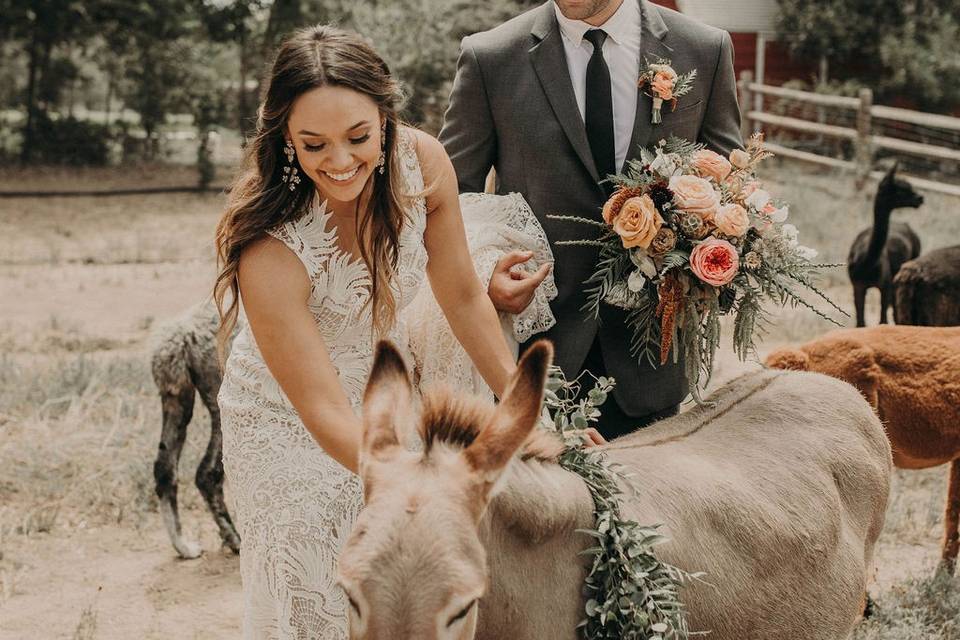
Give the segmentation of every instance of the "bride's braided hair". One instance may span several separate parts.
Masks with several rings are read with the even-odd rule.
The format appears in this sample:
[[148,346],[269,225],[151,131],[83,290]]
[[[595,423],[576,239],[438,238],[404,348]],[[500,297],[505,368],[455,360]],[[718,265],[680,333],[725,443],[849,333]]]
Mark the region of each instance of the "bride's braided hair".
[[415,194],[407,194],[398,164],[397,151],[402,91],[383,60],[358,34],[329,26],[321,25],[295,31],[281,46],[264,86],[255,135],[246,149],[243,169],[231,188],[227,207],[217,226],[216,242],[219,271],[213,295],[222,319],[218,334],[218,349],[222,363],[226,344],[236,324],[239,311],[238,266],[243,249],[263,236],[269,229],[302,216],[317,195],[309,180],[292,192],[283,180],[285,129],[294,101],[309,90],[324,86],[344,87],[366,95],[375,102],[386,121],[384,149],[385,165],[383,175],[374,172],[364,190],[372,189],[368,208],[357,211],[356,230],[361,255],[371,277],[370,303],[375,333],[384,335],[395,322],[396,304],[390,289],[399,258],[399,240],[408,199]]

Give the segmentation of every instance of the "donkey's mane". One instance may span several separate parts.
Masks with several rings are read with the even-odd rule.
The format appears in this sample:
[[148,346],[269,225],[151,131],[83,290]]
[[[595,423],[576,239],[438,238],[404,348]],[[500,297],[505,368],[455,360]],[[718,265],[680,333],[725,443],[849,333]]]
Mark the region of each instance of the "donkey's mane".
[[[429,455],[435,444],[445,444],[463,449],[469,447],[484,429],[493,424],[497,407],[482,398],[443,386],[429,389],[422,397],[422,412],[419,430],[424,446],[425,455]],[[536,427],[524,443],[521,455],[524,460],[532,458],[544,461],[556,461],[565,448],[558,435]]]
[[465,448],[471,445],[484,427],[492,422],[495,406],[485,402],[472,395],[456,392],[447,385],[429,389],[422,397],[422,414],[419,429],[426,453],[429,454],[433,446],[438,443],[451,445],[460,448]]

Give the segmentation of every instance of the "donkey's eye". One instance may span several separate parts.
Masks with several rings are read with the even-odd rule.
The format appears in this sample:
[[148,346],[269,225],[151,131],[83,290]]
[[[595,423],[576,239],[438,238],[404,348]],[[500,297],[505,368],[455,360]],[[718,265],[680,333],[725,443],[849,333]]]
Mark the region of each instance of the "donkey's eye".
[[477,602],[477,600],[475,599],[466,606],[449,620],[447,624],[448,628],[458,621],[466,617],[467,615]]

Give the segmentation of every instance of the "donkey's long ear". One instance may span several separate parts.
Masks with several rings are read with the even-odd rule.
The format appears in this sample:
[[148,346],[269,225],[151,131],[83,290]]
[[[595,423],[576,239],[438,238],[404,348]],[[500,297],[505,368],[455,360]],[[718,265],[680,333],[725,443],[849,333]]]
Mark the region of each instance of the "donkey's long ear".
[[544,340],[540,340],[528,349],[519,362],[517,371],[509,382],[491,421],[463,453],[471,469],[480,474],[489,489],[534,428],[539,418],[547,372],[553,356],[552,344]]
[[377,346],[374,361],[365,391],[362,405],[364,430],[361,451],[361,460],[370,455],[374,455],[387,448],[399,445],[397,433],[397,420],[409,415],[411,399],[411,384],[409,374],[402,358],[394,345],[388,341],[380,341]]

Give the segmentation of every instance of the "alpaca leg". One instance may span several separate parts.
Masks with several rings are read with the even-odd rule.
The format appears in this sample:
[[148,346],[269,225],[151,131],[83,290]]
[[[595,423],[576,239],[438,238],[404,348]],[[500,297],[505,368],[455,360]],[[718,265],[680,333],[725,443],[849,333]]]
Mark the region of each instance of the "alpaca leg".
[[218,526],[223,543],[235,553],[239,553],[240,547],[240,539],[230,516],[224,500],[223,485],[224,473],[222,459],[222,436],[219,411],[216,403],[209,403],[204,395],[204,401],[210,413],[211,419],[211,434],[207,449],[196,473],[196,485],[203,496]]
[[178,465],[189,422],[191,420],[195,396],[194,388],[190,385],[179,389],[174,393],[161,392],[163,424],[158,453],[154,466],[154,474],[161,515],[173,545],[182,558],[198,558],[202,550],[198,544],[183,539],[177,504],[178,481],[177,476]]
[[948,488],[945,515],[945,532],[940,569],[952,575],[960,548],[960,459],[952,461]]
[[880,324],[888,324],[888,308],[890,307],[892,300],[892,286],[888,285],[880,288],[881,296],[881,311]]
[[856,327],[865,327],[865,315],[864,308],[865,304],[866,288],[865,286],[858,284],[854,284],[854,301],[856,313]]

